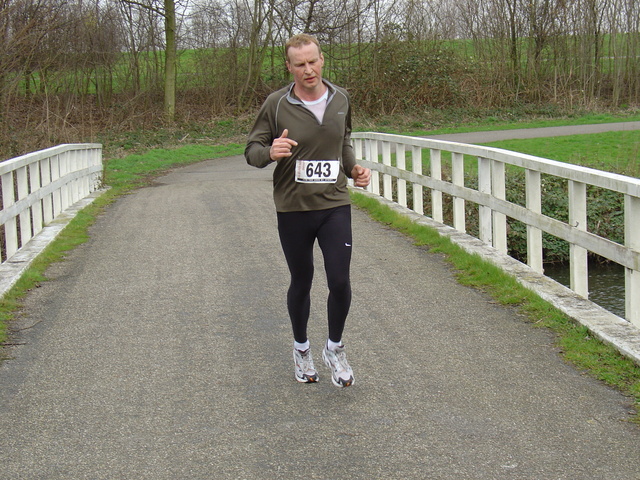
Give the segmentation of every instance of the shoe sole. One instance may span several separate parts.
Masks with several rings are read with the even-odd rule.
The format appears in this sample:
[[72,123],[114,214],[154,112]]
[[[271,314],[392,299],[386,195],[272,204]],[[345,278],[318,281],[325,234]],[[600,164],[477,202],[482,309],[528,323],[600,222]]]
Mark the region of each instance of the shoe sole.
[[316,383],[319,381],[319,377],[316,376],[315,378],[309,377],[303,377],[301,378],[296,375],[295,376],[296,380],[301,383]]

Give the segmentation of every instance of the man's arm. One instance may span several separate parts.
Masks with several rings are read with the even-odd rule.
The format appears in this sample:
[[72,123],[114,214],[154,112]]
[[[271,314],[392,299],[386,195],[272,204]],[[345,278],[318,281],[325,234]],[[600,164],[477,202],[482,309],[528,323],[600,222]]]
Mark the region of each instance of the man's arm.
[[347,176],[351,176],[351,172],[356,164],[356,160],[354,150],[351,141],[352,124],[351,115],[350,96],[346,93],[348,104],[345,122],[345,129],[342,150],[342,165]]
[[[365,187],[369,186],[371,174],[370,169],[363,167],[356,163],[355,153],[351,141],[351,133],[352,129],[351,116],[351,108],[349,103],[345,126],[345,132],[342,153],[343,167],[347,176],[348,176],[354,180],[354,185],[358,187]],[[350,100],[347,94],[349,101],[350,104]]]
[[269,106],[267,100],[260,110],[248,138],[244,154],[248,164],[262,169],[274,161],[271,157],[270,151],[275,135],[273,130]]

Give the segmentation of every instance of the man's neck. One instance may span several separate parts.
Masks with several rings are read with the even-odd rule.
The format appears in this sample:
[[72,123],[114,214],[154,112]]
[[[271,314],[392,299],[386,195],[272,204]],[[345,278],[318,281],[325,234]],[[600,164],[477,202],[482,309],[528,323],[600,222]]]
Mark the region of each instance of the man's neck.
[[296,84],[294,87],[294,92],[297,97],[301,100],[311,102],[320,99],[324,95],[328,88],[322,80],[315,89],[311,90],[311,91],[300,88]]

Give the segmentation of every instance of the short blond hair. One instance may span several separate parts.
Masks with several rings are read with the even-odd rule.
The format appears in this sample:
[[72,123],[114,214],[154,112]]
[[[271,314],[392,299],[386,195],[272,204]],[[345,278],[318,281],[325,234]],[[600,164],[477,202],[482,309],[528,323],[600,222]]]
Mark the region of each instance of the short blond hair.
[[285,56],[288,62],[289,59],[288,54],[289,48],[299,48],[305,45],[313,43],[318,47],[318,51],[321,55],[321,48],[319,42],[315,36],[308,34],[303,33],[292,36],[286,43],[285,46]]

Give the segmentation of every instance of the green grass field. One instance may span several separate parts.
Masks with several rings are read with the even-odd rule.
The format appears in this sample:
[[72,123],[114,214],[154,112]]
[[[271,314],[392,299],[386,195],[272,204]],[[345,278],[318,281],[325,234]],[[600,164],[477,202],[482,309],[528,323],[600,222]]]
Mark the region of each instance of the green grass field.
[[508,140],[490,143],[486,145],[560,161],[589,167],[597,169],[636,177],[640,177],[640,131],[617,131],[586,135],[576,135],[552,138]]

